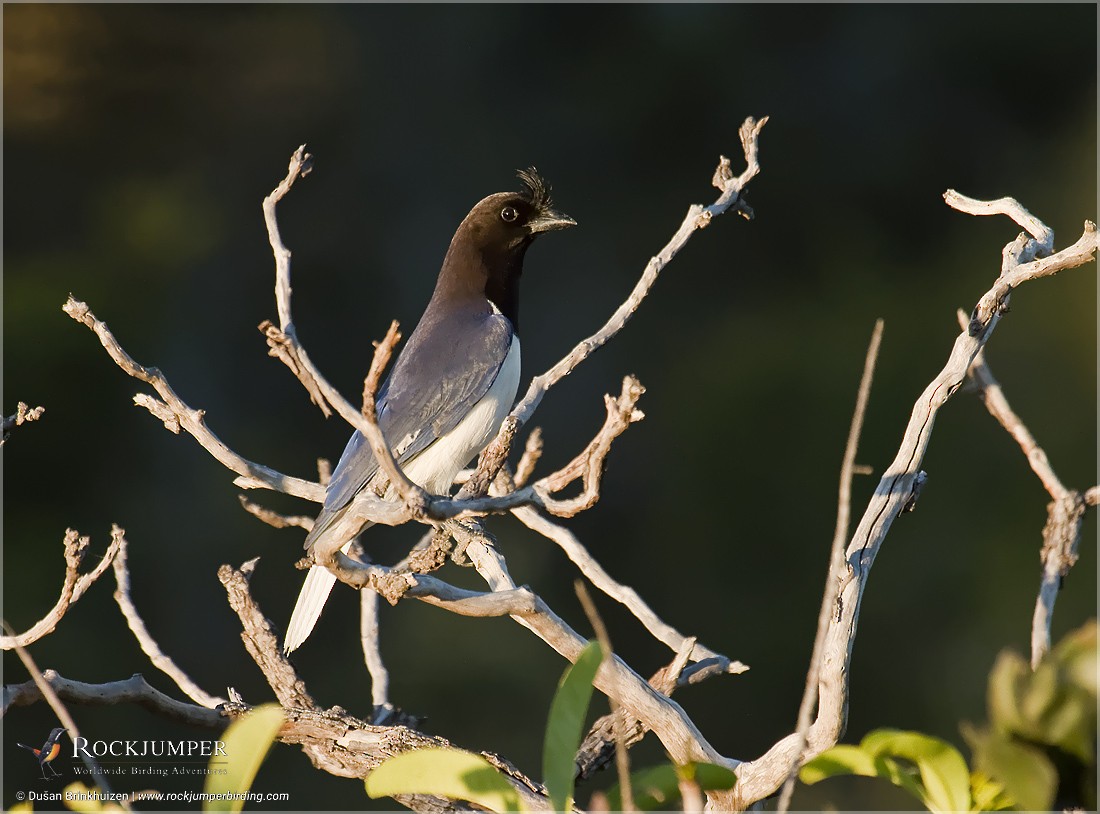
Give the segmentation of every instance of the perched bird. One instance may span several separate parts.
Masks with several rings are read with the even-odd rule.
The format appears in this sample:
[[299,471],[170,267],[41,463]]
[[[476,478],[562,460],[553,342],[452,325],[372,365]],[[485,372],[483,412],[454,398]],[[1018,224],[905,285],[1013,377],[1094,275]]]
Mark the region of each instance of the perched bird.
[[[458,227],[444,259],[431,300],[375,399],[377,421],[408,479],[434,494],[448,494],[455,475],[492,440],[515,400],[520,374],[520,346],[518,335],[519,284],[525,253],[537,235],[575,225],[575,220],[553,209],[547,184],[533,168],[517,173],[524,190],[491,195],[476,204]],[[365,438],[357,430],[349,441],[328,484],[324,505],[305,541],[305,549],[327,555],[339,548],[345,553],[356,536],[368,526],[349,514],[349,507],[360,490],[370,489],[391,500],[394,496]],[[289,622],[284,644],[287,654],[300,646],[312,631],[336,578],[322,566],[311,567]]]
[[66,730],[62,727],[55,727],[41,748],[37,748],[20,743],[17,745],[32,752],[37,759],[44,779],[50,779],[46,774],[45,769],[49,768],[54,777],[62,776],[49,764],[59,755],[61,747],[59,742],[61,734]]

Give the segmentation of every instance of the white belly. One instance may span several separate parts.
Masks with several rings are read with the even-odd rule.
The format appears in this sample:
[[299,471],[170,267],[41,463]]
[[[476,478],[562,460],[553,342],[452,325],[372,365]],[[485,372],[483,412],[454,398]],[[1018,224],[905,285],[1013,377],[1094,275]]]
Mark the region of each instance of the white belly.
[[513,336],[509,352],[490,390],[455,428],[437,440],[402,468],[409,479],[433,494],[448,494],[455,477],[488,443],[497,433],[501,423],[511,410],[518,389],[520,374],[520,344],[517,336]]

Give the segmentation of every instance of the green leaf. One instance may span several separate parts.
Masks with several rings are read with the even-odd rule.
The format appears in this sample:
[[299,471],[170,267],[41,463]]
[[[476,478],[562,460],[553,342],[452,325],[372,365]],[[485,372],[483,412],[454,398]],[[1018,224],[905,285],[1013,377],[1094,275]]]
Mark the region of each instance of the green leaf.
[[[213,773],[207,775],[204,791],[208,794],[222,795],[227,794],[242,795],[250,789],[259,768],[284,721],[282,708],[274,703],[257,707],[228,727],[223,737],[227,774]],[[211,799],[204,802],[204,811],[238,812],[243,808],[244,799]]]
[[1020,697],[1023,683],[1030,674],[1030,667],[1019,654],[1006,649],[999,654],[990,673],[987,702],[991,724],[1001,732],[1028,732],[1030,728],[1020,710]]
[[[72,811],[93,814],[104,811],[104,803],[98,799],[96,787],[77,781],[67,785],[64,789],[65,807]],[[32,810],[31,806],[28,804],[27,810]],[[11,810],[15,810],[14,806]]]
[[804,765],[800,771],[800,780],[807,785],[812,785],[830,777],[853,775],[872,777],[880,776],[874,760],[870,755],[858,746],[848,745],[838,745],[826,751]]
[[593,689],[592,683],[603,658],[602,649],[598,642],[592,641],[584,649],[573,664],[564,673],[552,702],[545,734],[543,757],[543,780],[553,810],[559,812],[571,810],[575,773],[575,757],[580,744],[588,708]]
[[425,794],[467,801],[495,812],[517,812],[523,810],[517,791],[499,770],[479,755],[461,750],[442,748],[429,748],[404,753],[384,761],[366,777],[365,786],[367,794],[373,798],[406,794]]
[[972,811],[996,811],[1009,809],[1013,807],[1012,800],[1006,795],[1002,784],[988,777],[984,773],[976,771],[972,773],[971,778]]
[[900,758],[914,763],[918,769],[923,790],[922,800],[931,811],[964,811],[970,809],[970,773],[965,760],[959,751],[946,741],[920,733],[881,729],[868,734],[861,743],[861,748],[874,757],[885,756]]
[[1013,739],[1010,735],[994,730],[980,731],[967,726],[963,731],[973,751],[975,769],[1004,785],[1004,792],[1016,808],[1022,810],[1047,811],[1052,807],[1058,784],[1058,775],[1054,766],[1041,750]]
[[[640,810],[668,809],[680,799],[679,781],[682,776],[692,780],[704,791],[730,789],[735,785],[737,778],[733,771],[725,767],[707,763],[695,763],[679,766],[670,763],[634,772],[629,777],[636,807]],[[611,811],[622,810],[621,789],[617,784],[607,792],[608,804]]]

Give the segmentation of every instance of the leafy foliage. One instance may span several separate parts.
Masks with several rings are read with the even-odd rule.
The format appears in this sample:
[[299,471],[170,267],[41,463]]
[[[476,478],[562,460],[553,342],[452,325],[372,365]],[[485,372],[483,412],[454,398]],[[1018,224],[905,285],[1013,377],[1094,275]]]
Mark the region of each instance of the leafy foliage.
[[[668,809],[680,801],[683,784],[688,783],[693,784],[701,791],[732,789],[737,778],[731,770],[719,765],[704,763],[693,763],[680,766],[669,763],[631,773],[630,781],[636,807],[641,811]],[[617,811],[622,809],[621,790],[617,785],[606,793],[610,810]]]
[[[520,797],[506,777],[482,757],[457,749],[428,749],[396,756],[384,762],[372,772],[365,782],[366,792],[372,797],[406,794],[429,794],[472,802],[494,811],[505,812],[522,810]],[[599,642],[589,642],[573,664],[563,674],[551,705],[544,741],[543,770],[544,784],[555,811],[571,811],[575,775],[574,760],[580,743],[593,689],[592,683],[604,656]]]
[[516,812],[522,810],[520,798],[515,789],[502,773],[482,756],[456,749],[435,748],[403,753],[385,761],[366,777],[365,786],[368,795],[373,798],[406,794],[427,794],[471,802],[495,812]]
[[989,724],[981,728],[965,724],[962,731],[973,753],[975,767],[1002,782],[1018,808],[1033,810],[1070,807],[1096,808],[1097,624],[1094,620],[1066,636],[1032,671],[1024,658],[1011,650],[1000,653],[989,678],[988,697]]
[[[1002,794],[999,786],[987,778],[976,778],[972,776],[962,755],[946,741],[919,733],[880,728],[868,734],[858,746],[841,745],[827,751],[803,767],[800,777],[804,783],[813,784],[829,777],[841,775],[857,775],[882,778],[909,792],[932,812],[979,810],[997,810],[1009,807],[1009,802]],[[977,795],[984,803],[978,807],[974,803]]]
[[543,780],[554,811],[571,811],[575,774],[575,757],[583,735],[583,729],[593,689],[593,681],[604,654],[598,642],[589,642],[576,661],[563,674],[552,702],[544,740],[543,761]]
[[1096,700],[1097,625],[1094,620],[1065,637],[1033,670],[1017,652],[1002,651],[990,675],[988,697],[990,723],[984,729],[964,724],[963,733],[973,753],[973,772],[957,749],[944,741],[921,733],[882,729],[869,733],[858,746],[838,745],[804,766],[799,777],[809,785],[840,774],[883,778],[909,792],[931,811],[1020,809],[1035,810],[1070,807],[1096,808]]
[[242,795],[249,791],[258,770],[284,722],[284,715],[281,707],[275,704],[266,704],[256,708],[229,726],[223,738],[228,770],[226,774],[209,773],[203,790],[210,795],[232,795],[227,799],[205,800],[204,811],[240,812],[244,802]]

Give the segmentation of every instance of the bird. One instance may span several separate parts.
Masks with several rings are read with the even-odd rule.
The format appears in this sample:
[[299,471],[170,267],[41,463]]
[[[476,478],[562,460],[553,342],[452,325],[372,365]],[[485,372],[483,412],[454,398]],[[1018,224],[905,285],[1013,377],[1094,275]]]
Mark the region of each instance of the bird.
[[[512,407],[520,379],[519,288],[525,254],[534,240],[542,234],[575,226],[576,220],[554,209],[549,186],[534,167],[518,171],[522,191],[494,193],[476,204],[458,226],[444,258],[432,296],[376,398],[376,420],[407,478],[432,494],[447,494],[457,473],[489,444]],[[337,548],[346,553],[357,536],[371,525],[348,511],[355,497],[366,488],[389,501],[396,497],[364,436],[357,430],[350,438],[326,488],[324,504],[303,544],[314,557],[331,555]],[[284,653],[297,649],[312,632],[335,582],[334,574],[317,564],[310,567],[284,636]]]
[[66,730],[62,727],[56,727],[52,731],[41,748],[37,748],[20,743],[17,745],[32,752],[37,759],[44,779],[50,780],[44,769],[49,768],[54,777],[61,776],[50,763],[59,755],[61,748],[59,741],[61,734]]

